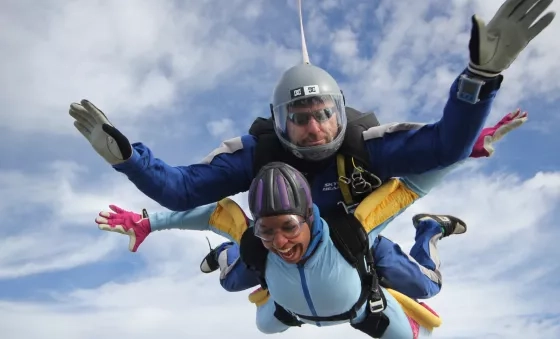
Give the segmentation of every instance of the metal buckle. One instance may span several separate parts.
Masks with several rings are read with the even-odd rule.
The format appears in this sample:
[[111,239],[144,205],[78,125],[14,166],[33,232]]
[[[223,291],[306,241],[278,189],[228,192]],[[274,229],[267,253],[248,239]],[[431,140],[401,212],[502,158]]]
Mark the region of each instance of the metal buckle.
[[353,213],[358,205],[360,204],[358,203],[357,203],[350,205],[345,204],[343,201],[340,201],[336,204],[342,205],[347,214],[353,214]]
[[[364,170],[360,167],[356,167],[351,175],[352,181],[351,179],[352,187],[357,194],[361,194],[368,193],[372,192],[374,188],[380,187],[382,183],[380,178],[373,174],[369,172]],[[364,174],[368,175],[372,179],[373,179],[377,182],[373,183],[365,179],[364,178]]]
[[375,269],[374,265],[373,264],[368,262],[366,256],[364,256],[363,260],[366,273],[372,273]]
[[339,179],[339,180],[348,185],[349,184],[351,183],[351,180],[348,178],[344,176],[340,176]]
[[380,300],[374,301],[370,300],[368,301],[369,305],[369,309],[371,313],[379,313],[383,311],[384,309],[384,307],[383,298],[378,299]]

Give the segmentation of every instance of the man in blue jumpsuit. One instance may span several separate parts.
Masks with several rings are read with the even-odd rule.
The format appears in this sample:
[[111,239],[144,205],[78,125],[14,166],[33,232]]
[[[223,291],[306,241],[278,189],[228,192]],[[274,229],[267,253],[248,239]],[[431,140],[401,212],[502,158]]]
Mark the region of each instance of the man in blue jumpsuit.
[[[417,228],[414,245],[409,254],[405,253],[399,245],[382,236],[375,237],[372,244],[374,260],[379,277],[384,284],[412,298],[419,299],[427,299],[439,293],[442,283],[437,245],[440,238],[454,234],[466,232],[466,224],[455,217],[426,214],[418,214],[413,219],[413,224]],[[151,232],[173,229],[191,229],[193,215],[198,215],[192,211],[178,212],[158,212],[148,215],[146,210],[141,214],[125,210],[115,205],[110,205],[112,212],[102,212],[96,222],[100,224],[110,223],[100,227],[104,230],[117,231],[130,236],[129,250],[135,252]],[[240,291],[259,285],[259,279],[246,265],[238,260],[240,256],[238,243],[227,242],[210,251],[201,264],[201,272],[208,273],[220,269],[220,283],[225,290],[232,292]],[[470,158],[490,157],[494,151],[494,144],[508,133],[526,123],[527,115],[518,110],[505,116],[494,126],[483,129],[471,153]],[[427,191],[435,184],[424,178],[422,187],[418,187],[420,182],[415,183],[416,189]],[[206,224],[203,220],[199,224]]]
[[[363,147],[368,158],[362,169],[383,183],[391,178],[417,174],[449,166],[468,157],[488,115],[503,78],[501,73],[509,67],[526,45],[552,21],[554,13],[550,12],[536,20],[552,2],[535,0],[506,0],[488,25],[473,15],[469,48],[470,63],[452,83],[442,117],[438,122],[423,125],[404,123],[389,124],[371,128],[363,132],[359,147]],[[146,195],[168,209],[179,211],[189,210],[247,190],[256,172],[253,166],[259,139],[252,135],[246,135],[225,141],[199,164],[174,167],[155,157],[147,146],[141,143],[130,144],[127,138],[109,122],[106,116],[89,101],[83,99],[80,104],[75,103],[70,106],[70,114],[75,120],[74,125],[87,139],[98,153],[119,172],[123,173]],[[339,180],[335,156],[344,143],[347,124],[344,97],[335,80],[325,70],[310,64],[301,64],[288,69],[275,87],[271,108],[276,135],[286,151],[306,163],[306,172],[300,165],[297,169],[309,175],[315,204],[322,210],[331,208],[343,199],[340,189],[333,189]]]

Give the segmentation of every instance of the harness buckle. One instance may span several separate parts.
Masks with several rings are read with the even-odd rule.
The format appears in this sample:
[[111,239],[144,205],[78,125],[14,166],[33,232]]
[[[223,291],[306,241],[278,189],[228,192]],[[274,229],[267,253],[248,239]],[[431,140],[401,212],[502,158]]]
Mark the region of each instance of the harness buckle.
[[351,179],[348,178],[344,176],[339,176],[339,180],[347,185],[349,185],[351,183]]
[[376,300],[375,301],[370,299],[368,302],[369,304],[369,309],[371,313],[381,313],[385,308],[384,301],[383,303],[383,298],[378,298],[380,299]]
[[364,256],[363,261],[365,271],[367,274],[371,274],[374,272],[375,268],[375,267],[374,263],[369,260],[368,260],[367,256]]
[[358,203],[357,203],[349,205],[345,204],[343,201],[339,201],[337,204],[342,206],[347,214],[353,214],[353,213],[358,205],[360,204]]

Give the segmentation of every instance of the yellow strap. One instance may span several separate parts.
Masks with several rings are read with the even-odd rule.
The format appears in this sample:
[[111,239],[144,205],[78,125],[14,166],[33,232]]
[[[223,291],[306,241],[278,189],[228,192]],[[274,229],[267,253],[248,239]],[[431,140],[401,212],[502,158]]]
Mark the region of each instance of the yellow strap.
[[360,221],[367,233],[371,232],[374,228],[382,224],[392,217],[398,214],[407,208],[420,197],[397,178],[392,178],[367,196],[357,207],[354,213],[355,217]]
[[345,159],[343,155],[339,153],[337,156],[337,167],[339,187],[343,196],[345,203],[348,205],[354,204],[348,183],[345,181],[347,177],[346,176]]
[[406,314],[417,322],[421,326],[431,331],[435,328],[440,326],[442,322],[441,318],[437,316],[424,307],[414,300],[405,295],[401,293],[391,289],[386,289],[397,301],[401,306],[403,310]]
[[259,287],[259,288],[252,292],[248,297],[250,302],[255,304],[257,307],[261,306],[267,302],[270,296],[268,290],[261,287]]
[[216,208],[210,217],[209,224],[218,230],[227,234],[230,235],[233,240],[239,243],[243,234],[246,230],[248,226],[247,223],[247,219],[241,207],[236,202],[229,198],[224,198],[218,202]]

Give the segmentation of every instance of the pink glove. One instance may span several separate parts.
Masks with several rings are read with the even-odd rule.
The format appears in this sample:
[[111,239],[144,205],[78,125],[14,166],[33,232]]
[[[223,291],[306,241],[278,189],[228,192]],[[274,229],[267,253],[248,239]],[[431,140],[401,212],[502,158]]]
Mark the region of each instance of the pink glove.
[[115,205],[109,205],[110,209],[116,213],[114,213],[107,211],[101,211],[95,221],[98,225],[99,229],[124,234],[129,236],[129,249],[131,252],[135,252],[151,231],[150,222],[148,218],[147,212],[144,208],[141,215],[133,212],[127,211]]
[[519,127],[527,121],[528,117],[528,113],[526,112],[521,113],[520,109],[518,109],[514,112],[510,113],[505,116],[493,127],[484,128],[478,138],[474,146],[470,157],[474,158],[489,157],[494,153],[493,143],[499,140],[509,132]]

